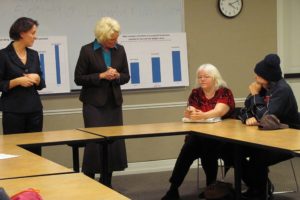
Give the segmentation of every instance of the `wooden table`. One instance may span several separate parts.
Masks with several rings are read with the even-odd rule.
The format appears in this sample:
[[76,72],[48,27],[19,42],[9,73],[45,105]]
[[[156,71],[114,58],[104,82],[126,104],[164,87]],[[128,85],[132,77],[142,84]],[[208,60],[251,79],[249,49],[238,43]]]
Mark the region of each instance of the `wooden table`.
[[18,157],[6,159],[0,159],[0,179],[5,179],[21,177],[34,176],[52,174],[68,173],[72,173],[73,171],[65,167],[55,163],[51,161],[36,155],[20,147],[13,145],[0,145],[0,153],[10,154],[15,155],[19,155]]
[[78,130],[98,135],[104,137],[106,142],[103,143],[103,152],[102,163],[101,161],[103,172],[102,171],[103,178],[103,183],[108,186],[108,155],[109,157],[108,150],[108,144],[118,139],[142,138],[151,137],[173,136],[178,135],[182,135],[190,133],[190,125],[185,123],[179,122],[171,122],[169,123],[143,124],[133,125],[113,126],[105,127],[79,128]]
[[[242,144],[256,146],[260,148],[275,148],[284,151],[294,152],[296,150],[300,150],[300,130],[292,129],[285,129],[269,131],[264,131],[260,130],[255,126],[247,126],[241,123],[241,121],[232,119],[228,119],[217,123],[184,123],[180,122],[162,123],[152,124],[130,125],[106,127],[84,128],[77,129],[102,136],[107,140],[106,144],[116,139],[142,138],[146,137],[169,136],[182,134],[195,133],[205,137],[211,137],[220,140],[224,140],[236,144],[235,157],[235,187],[237,191],[237,199],[240,199],[241,180],[239,146]],[[103,159],[103,163],[107,163],[107,153]],[[103,148],[107,150],[107,145]],[[107,166],[102,166],[106,169],[107,169]],[[104,170],[104,175],[106,174],[106,170]]]
[[259,130],[256,126],[247,126],[242,124],[240,120],[229,119],[216,123],[187,123],[177,122],[163,123],[145,124],[133,125],[115,126],[105,127],[83,128],[76,129],[79,130],[98,135],[110,140],[117,139],[122,139],[137,138],[179,135],[191,133],[191,132],[204,134],[207,136],[215,137],[219,139],[226,139],[239,142],[240,143],[251,144],[292,151],[300,150],[300,130],[294,129],[284,129],[268,131]]
[[95,142],[102,142],[103,138],[94,134],[88,134],[85,132],[73,129],[74,130],[67,130],[51,131],[39,132],[19,134],[1,135],[0,138],[0,146],[4,144],[18,145],[26,147],[27,146],[46,146],[59,145],[66,144],[72,146],[73,158],[73,167],[74,171],[79,172],[79,152],[78,148],[82,143]]
[[64,130],[62,131],[54,131],[30,133],[5,135],[0,135],[0,153],[19,155],[18,157],[8,159],[0,160],[0,186],[4,187],[10,195],[11,195],[29,187],[33,187],[40,190],[44,199],[105,199],[110,200],[128,199],[120,194],[81,174],[76,174],[71,170],[46,159],[36,155],[20,147],[33,146],[46,146],[66,144],[72,146],[73,150],[73,165],[79,172],[79,156],[77,144],[92,142],[102,142],[103,138],[101,136],[77,130]]
[[213,124],[200,124],[191,128],[192,131],[202,136],[215,138],[219,140],[223,140],[231,142],[234,146],[234,157],[235,155],[234,164],[234,175],[235,179],[236,199],[240,199],[241,195],[241,160],[240,149],[242,145],[254,146],[258,148],[275,149],[295,154],[294,151],[300,148],[300,130],[293,129],[267,130],[259,130],[257,126],[247,126],[243,124],[238,120],[231,120],[223,120],[222,122]]
[[191,124],[184,123],[180,122],[172,122],[168,123],[160,123],[148,124],[128,125],[118,126],[100,127],[86,128],[82,128],[76,129],[101,136],[107,139],[124,139],[135,138],[154,137],[169,136],[186,134],[190,132],[191,130]]
[[0,135],[0,145],[3,144],[27,145],[43,145],[41,146],[53,145],[70,143],[74,142],[74,143],[82,141],[93,141],[101,139],[101,137],[93,135],[94,134],[87,134],[81,131],[77,130],[73,129],[75,130],[68,130],[48,131],[40,132],[28,133],[18,134]]
[[78,173],[71,174],[66,174],[46,176],[35,177],[15,179],[4,180],[0,180],[0,184],[6,191],[9,196],[11,196],[25,189],[30,188],[38,189],[40,191],[40,195],[46,200],[60,200],[58,199],[67,200],[92,200],[96,199],[107,200],[128,200],[128,198],[105,186],[96,181],[89,178],[82,174]]
[[271,130],[273,131],[267,130],[259,130],[257,126],[247,126],[243,124],[238,120],[227,119],[222,121],[222,122],[210,124],[210,123],[194,125],[190,130],[196,133],[199,133],[203,135],[231,140],[231,141],[235,141],[241,144],[253,145],[270,148],[273,148],[290,151],[300,150],[300,130],[294,129],[289,129]]

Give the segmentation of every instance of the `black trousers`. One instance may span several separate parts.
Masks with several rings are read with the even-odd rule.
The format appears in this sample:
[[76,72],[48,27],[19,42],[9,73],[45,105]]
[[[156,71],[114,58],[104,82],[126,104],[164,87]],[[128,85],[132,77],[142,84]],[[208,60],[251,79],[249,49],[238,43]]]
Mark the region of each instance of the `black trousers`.
[[242,163],[242,179],[248,187],[255,189],[262,192],[262,193],[266,193],[267,185],[268,174],[269,170],[268,167],[270,166],[289,159],[293,157],[292,153],[280,151],[273,149],[263,149],[252,147],[242,147],[243,158]]
[[186,136],[185,142],[177,159],[172,175],[170,179],[171,187],[178,188],[182,183],[188,171],[194,160],[201,158],[202,166],[206,175],[206,184],[208,185],[216,181],[218,168],[218,159],[220,155],[221,150],[225,143],[215,140],[201,137],[195,134],[191,134]]
[[[37,132],[41,132],[43,127],[43,111],[37,111],[39,112],[27,113],[19,113],[3,112],[2,124],[3,126],[3,134],[13,134],[24,133]],[[26,149],[38,155],[41,155],[41,147],[28,147]]]

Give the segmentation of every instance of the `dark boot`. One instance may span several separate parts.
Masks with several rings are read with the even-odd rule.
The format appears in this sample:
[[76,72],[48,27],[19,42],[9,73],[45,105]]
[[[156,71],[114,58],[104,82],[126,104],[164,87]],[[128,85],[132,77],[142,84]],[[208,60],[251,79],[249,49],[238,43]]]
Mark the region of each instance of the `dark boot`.
[[198,196],[199,199],[205,199],[204,192],[203,190]]
[[163,196],[161,200],[180,200],[180,198],[178,188],[176,188],[171,185],[171,186],[167,193]]

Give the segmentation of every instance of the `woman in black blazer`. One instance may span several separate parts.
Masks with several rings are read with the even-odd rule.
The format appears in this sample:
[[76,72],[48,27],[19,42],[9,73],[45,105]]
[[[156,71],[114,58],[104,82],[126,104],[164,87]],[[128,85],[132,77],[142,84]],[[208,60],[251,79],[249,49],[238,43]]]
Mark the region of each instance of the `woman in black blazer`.
[[[80,99],[83,103],[83,115],[85,127],[95,127],[106,126],[123,125],[122,108],[123,99],[120,86],[128,82],[130,79],[126,54],[123,46],[116,43],[120,32],[120,24],[115,20],[108,17],[104,17],[96,23],[95,34],[96,39],[92,42],[82,47],[79,56],[75,71],[75,83],[82,86]],[[98,145],[94,144],[88,144],[85,149],[84,154],[82,170],[87,176],[94,178],[95,173],[102,173],[101,163],[99,158],[103,155],[102,149],[99,149]],[[109,172],[110,176],[109,185],[111,183],[112,171],[124,170],[127,166],[127,160],[125,144],[124,140],[117,140],[109,145]],[[101,176],[100,181],[103,181]]]
[[[42,131],[43,123],[43,116],[42,105],[39,94],[37,91],[45,88],[45,83],[41,75],[39,57],[37,52],[28,48],[32,46],[36,38],[38,22],[29,18],[22,17],[16,20],[11,27],[9,32],[10,37],[13,41],[5,48],[0,51],[0,91],[2,92],[0,104],[1,110],[3,114],[2,122],[3,126],[3,133],[6,134],[36,132]],[[41,155],[41,148],[35,148],[30,150],[37,154]]]

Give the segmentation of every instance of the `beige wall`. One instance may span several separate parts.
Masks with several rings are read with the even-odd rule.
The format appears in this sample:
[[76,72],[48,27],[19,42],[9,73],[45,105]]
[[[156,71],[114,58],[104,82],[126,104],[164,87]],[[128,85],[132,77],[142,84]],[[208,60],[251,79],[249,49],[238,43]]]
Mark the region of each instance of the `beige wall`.
[[233,91],[236,98],[243,97],[249,92],[246,89],[253,76],[253,66],[258,60],[262,59],[265,54],[271,52],[276,52],[276,43],[277,39],[276,28],[276,0],[244,0],[244,6],[240,15],[233,19],[226,19],[219,14],[217,6],[217,1],[204,0],[200,1],[194,0],[185,0],[185,19],[188,45],[188,49],[190,70],[190,75],[194,72],[195,67],[204,62],[211,62],[219,68],[222,74],[224,79],[228,82],[229,86]]
[[[241,14],[233,19],[227,19],[220,15],[217,6],[217,0],[184,0],[185,30],[187,34],[188,55],[190,82],[191,87],[183,88],[135,91],[124,91],[124,118],[125,124],[131,124],[161,122],[176,121],[180,120],[185,103],[189,93],[194,83],[195,71],[200,64],[207,63],[211,63],[217,66],[237,99],[244,98],[247,94],[247,87],[253,77],[253,67],[258,60],[262,59],[264,55],[270,52],[276,52],[277,39],[276,28],[276,0],[244,0],[244,7]],[[83,127],[82,117],[80,112],[81,104],[78,100],[78,94],[62,95],[44,96],[43,101],[45,112],[45,121],[44,126],[46,130],[73,129],[71,128]],[[128,157],[130,162],[175,158],[178,154],[184,139],[180,136],[174,137],[155,138],[145,139],[131,139],[126,141]],[[70,148],[66,147],[48,147],[44,150],[45,156],[60,163],[70,166],[71,155]]]

